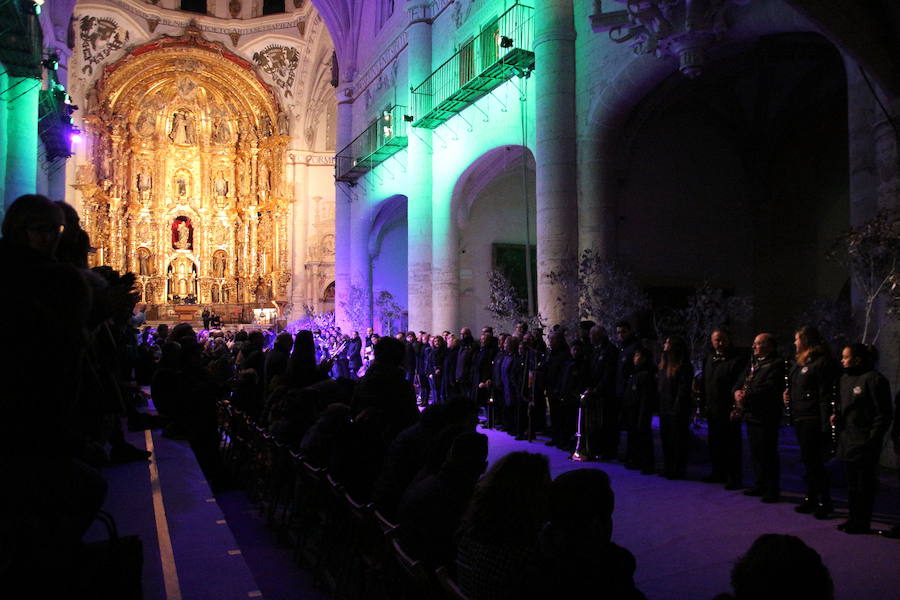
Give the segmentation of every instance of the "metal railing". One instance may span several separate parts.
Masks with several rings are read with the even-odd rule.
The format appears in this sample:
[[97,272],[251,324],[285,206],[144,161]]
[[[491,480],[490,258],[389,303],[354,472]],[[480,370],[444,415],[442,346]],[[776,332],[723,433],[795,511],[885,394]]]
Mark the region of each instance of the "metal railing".
[[335,157],[335,176],[338,181],[354,182],[360,177],[407,145],[407,122],[404,118],[407,107],[400,105],[394,105],[383,111],[381,115],[367,126],[364,131],[345,147],[339,151]]
[[[517,2],[501,15],[486,25],[478,35],[464,45],[418,86],[412,90],[413,113],[416,119],[414,126],[428,126],[428,115],[436,110],[455,112],[489,91],[510,77],[518,63],[524,58],[533,64],[533,8]],[[511,67],[497,69],[497,65]]]

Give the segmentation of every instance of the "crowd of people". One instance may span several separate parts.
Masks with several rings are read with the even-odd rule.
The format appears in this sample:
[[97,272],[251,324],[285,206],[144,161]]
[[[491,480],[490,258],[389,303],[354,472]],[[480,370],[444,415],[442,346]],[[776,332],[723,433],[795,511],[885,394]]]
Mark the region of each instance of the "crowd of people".
[[[577,459],[622,460],[626,468],[678,480],[686,476],[691,418],[698,406],[708,421],[711,471],[704,481],[742,488],[742,428],[747,429],[754,479],[744,493],[767,502],[780,501],[778,430],[785,418],[795,428],[808,492],[796,510],[825,520],[835,517],[825,461],[834,452],[846,463],[850,517],[837,527],[847,533],[870,533],[879,455],[893,416],[887,380],[876,371],[873,351],[860,343],[846,346],[837,362],[814,326],[797,329],[792,351],[779,354],[774,335],[757,334],[749,353],[736,348],[726,327],[711,332],[709,353],[696,373],[683,338],[668,336],[658,351],[642,342],[627,321],[615,323],[614,340],[603,326],[584,321],[576,332],[529,330],[525,322],[498,336],[486,326],[477,341],[468,327],[457,335],[407,332],[392,336],[334,330],[297,332],[194,330],[190,323],[136,329],[134,277],[105,267],[87,269],[89,242],[73,209],[39,196],[25,196],[10,207],[3,223],[0,262],[8,280],[20,284],[21,294],[3,296],[2,314],[18,314],[9,330],[19,343],[1,363],[26,384],[3,396],[2,471],[18,493],[4,495],[2,537],[16,548],[7,567],[31,574],[48,556],[60,559],[75,551],[103,500],[106,488],[98,469],[112,461],[146,460],[147,452],[125,443],[122,422],[135,429],[165,426],[164,435],[188,440],[212,488],[231,485],[218,452],[217,402],[225,398],[314,465],[327,468],[359,502],[372,502],[384,516],[400,525],[404,544],[430,567],[446,566],[471,598],[542,597],[587,589],[608,590],[613,598],[642,598],[633,581],[634,555],[611,541],[614,497],[608,476],[600,469],[576,469],[552,479],[545,455],[514,451],[487,468],[487,437],[476,429],[480,412],[488,424],[521,440],[542,436]],[[742,585],[758,585],[745,574],[766,564],[758,555],[777,550],[800,557],[816,553],[789,535],[758,540],[731,578],[738,598]],[[158,417],[136,411],[141,385],[149,385]],[[826,567],[810,559],[810,572],[823,581],[821,598],[829,598],[832,588]],[[653,420],[658,415],[663,460],[656,461]],[[900,427],[895,419],[891,439],[900,451]],[[40,444],[34,446],[34,427],[41,428]]]

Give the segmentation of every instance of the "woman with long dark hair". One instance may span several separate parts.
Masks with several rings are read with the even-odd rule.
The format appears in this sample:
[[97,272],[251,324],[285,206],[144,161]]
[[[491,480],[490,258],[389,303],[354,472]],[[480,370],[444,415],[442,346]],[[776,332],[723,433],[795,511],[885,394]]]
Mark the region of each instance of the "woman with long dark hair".
[[664,464],[661,475],[669,479],[683,479],[686,475],[691,407],[691,387],[693,376],[693,371],[688,354],[687,345],[683,338],[669,335],[664,344],[657,377],[659,400],[660,426]]
[[813,514],[818,519],[828,519],[833,511],[831,498],[829,477],[824,464],[830,448],[830,419],[835,391],[837,372],[826,343],[817,329],[811,326],[804,326],[795,331],[794,342],[796,352],[795,361],[788,375],[788,388],[784,391],[783,398],[798,439],[801,460],[805,468],[806,496],[795,509],[798,513]]

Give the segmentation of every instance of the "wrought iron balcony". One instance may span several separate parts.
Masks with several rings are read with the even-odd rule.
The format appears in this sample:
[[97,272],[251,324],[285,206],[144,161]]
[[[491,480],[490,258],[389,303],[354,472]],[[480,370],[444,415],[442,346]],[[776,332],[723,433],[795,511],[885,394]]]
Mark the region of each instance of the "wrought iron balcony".
[[365,130],[335,156],[335,179],[341,182],[353,183],[376,166],[407,146],[407,123],[404,117],[406,106],[395,105],[384,111],[381,116],[368,125]]
[[428,78],[412,91],[414,118],[413,126],[433,129],[500,85],[512,76],[526,72],[534,67],[532,7],[517,2],[504,13],[484,27],[479,35],[468,42],[455,54],[432,73]]

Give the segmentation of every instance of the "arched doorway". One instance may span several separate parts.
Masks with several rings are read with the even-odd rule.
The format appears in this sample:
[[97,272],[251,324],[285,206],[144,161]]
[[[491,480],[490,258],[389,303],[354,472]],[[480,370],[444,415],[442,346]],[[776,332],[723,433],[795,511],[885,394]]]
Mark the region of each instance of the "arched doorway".
[[476,159],[460,178],[455,188],[453,198],[453,216],[459,229],[460,245],[460,289],[459,304],[461,325],[476,329],[489,324],[500,328],[509,327],[511,323],[497,323],[487,309],[490,299],[488,272],[495,269],[505,274],[515,287],[523,307],[523,312],[527,312],[526,240],[529,240],[533,306],[536,306],[536,265],[535,254],[536,242],[534,157],[528,149],[521,146],[511,145],[494,148]]
[[390,334],[406,329],[408,310],[408,286],[417,284],[407,280],[408,265],[407,224],[407,196],[397,195],[384,200],[376,206],[370,232],[368,250],[370,259],[372,314],[372,322],[376,331],[382,334]]
[[683,298],[704,281],[728,291],[754,297],[754,330],[788,331],[813,298],[837,299],[846,281],[846,272],[824,259],[832,242],[849,223],[846,80],[841,57],[829,43],[816,34],[783,34],[761,37],[747,50],[709,65],[702,78],[689,81],[676,73],[659,85],[631,112],[618,146],[620,153],[615,190],[617,225],[615,255],[633,269],[641,284],[664,303]]

